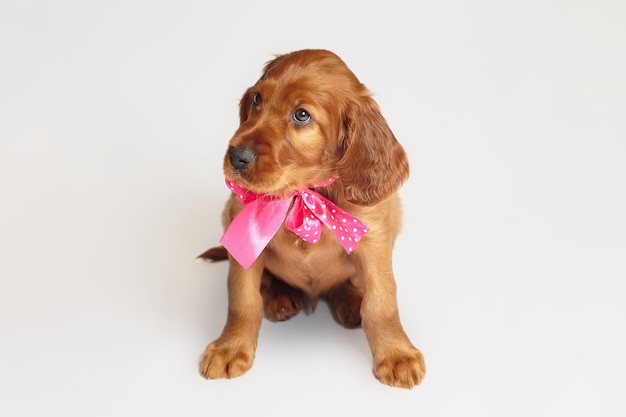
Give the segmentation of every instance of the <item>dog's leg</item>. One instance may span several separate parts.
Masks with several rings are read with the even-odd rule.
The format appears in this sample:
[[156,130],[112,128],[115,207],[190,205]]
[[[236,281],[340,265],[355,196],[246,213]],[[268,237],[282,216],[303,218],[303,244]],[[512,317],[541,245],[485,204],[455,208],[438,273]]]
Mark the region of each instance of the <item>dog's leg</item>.
[[298,314],[306,305],[306,300],[302,291],[292,287],[283,281],[274,276],[266,270],[264,271],[261,286],[261,292],[263,299],[265,317],[274,322],[287,320]]
[[230,378],[242,375],[252,366],[258,339],[259,330],[263,316],[263,302],[260,290],[261,278],[264,266],[260,257],[248,271],[231,258],[228,280],[228,294],[229,300],[227,321],[220,337],[207,346],[200,363],[200,371],[203,377],[211,379],[224,378]]
[[[391,257],[389,252],[388,256],[381,256],[373,262],[368,260],[366,256],[357,257],[358,270],[362,280],[364,293],[361,308],[362,324],[373,354],[374,364],[374,374],[381,382],[396,387],[411,388],[420,383],[425,375],[426,369],[422,353],[414,347],[405,333],[401,325],[396,298],[396,286],[392,272]],[[360,253],[385,253],[384,248],[369,248]]]

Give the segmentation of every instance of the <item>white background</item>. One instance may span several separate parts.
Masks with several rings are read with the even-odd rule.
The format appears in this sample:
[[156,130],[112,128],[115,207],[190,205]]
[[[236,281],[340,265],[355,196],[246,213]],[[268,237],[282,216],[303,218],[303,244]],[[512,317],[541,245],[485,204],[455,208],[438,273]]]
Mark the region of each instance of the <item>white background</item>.
[[[315,416],[326,415],[397,416],[624,416],[626,253],[626,4],[622,1],[337,1],[66,1],[3,0],[0,4],[0,410],[2,416]],[[206,344],[218,336],[226,316],[225,264],[196,263],[194,257],[217,242],[221,234],[219,215],[228,193],[221,174],[222,153],[237,124],[238,100],[273,54],[305,48],[326,48],[338,53],[373,93],[410,158],[413,174],[402,190],[406,219],[393,256],[404,328],[426,357],[428,373],[423,385],[409,391],[382,386],[372,375],[370,353],[362,330],[347,331],[334,324],[326,306],[284,324],[263,323],[255,365],[247,375],[230,381],[206,381],[198,375],[197,362]]]

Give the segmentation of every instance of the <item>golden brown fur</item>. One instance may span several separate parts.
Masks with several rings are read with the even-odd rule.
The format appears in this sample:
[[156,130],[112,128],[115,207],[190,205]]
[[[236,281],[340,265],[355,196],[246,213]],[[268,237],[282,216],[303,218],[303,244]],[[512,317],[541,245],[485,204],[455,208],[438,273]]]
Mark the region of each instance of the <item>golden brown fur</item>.
[[[393,245],[401,225],[401,206],[396,192],[409,173],[407,158],[369,93],[339,57],[326,50],[303,50],[276,57],[266,65],[259,81],[247,90],[240,102],[240,125],[230,141],[224,160],[224,175],[255,192],[283,196],[338,174],[338,181],[316,190],[367,225],[370,230],[353,254],[348,255],[333,234],[325,229],[318,244],[307,244],[283,226],[249,270],[244,269],[220,247],[208,250],[201,257],[214,260],[229,258],[230,266],[228,280],[229,308],[226,324],[220,337],[207,346],[200,363],[201,374],[208,379],[240,376],[252,366],[262,316],[276,322],[288,319],[319,298],[328,301],[336,321],[347,327],[363,327],[373,354],[375,375],[381,382],[394,386],[410,388],[420,383],[425,375],[424,357],[411,343],[402,328],[399,318],[391,257]],[[242,208],[242,203],[232,194],[223,212],[223,226],[227,226]],[[294,114],[303,110],[311,117],[305,124],[296,119]]]

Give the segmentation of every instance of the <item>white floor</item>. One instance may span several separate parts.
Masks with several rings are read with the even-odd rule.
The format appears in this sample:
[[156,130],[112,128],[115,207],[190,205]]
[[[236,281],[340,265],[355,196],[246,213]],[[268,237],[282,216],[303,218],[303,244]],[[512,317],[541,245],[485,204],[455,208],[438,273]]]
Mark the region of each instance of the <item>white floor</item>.
[[[337,416],[624,416],[626,290],[626,3],[621,1],[433,2],[335,2],[164,2],[138,1],[6,1],[0,8],[0,416]],[[421,386],[409,391],[382,386],[372,376],[370,355],[362,330],[346,331],[335,324],[324,304],[313,314],[281,324],[263,323],[254,369],[243,377],[228,381],[206,381],[199,376],[196,363],[205,345],[218,335],[225,320],[225,264],[201,264],[193,258],[220,239],[220,210],[228,193],[221,176],[221,158],[237,122],[237,102],[272,54],[317,46],[337,52],[372,90],[392,128],[410,156],[413,174],[402,190],[407,219],[394,258],[404,328],[427,357],[428,375]]]

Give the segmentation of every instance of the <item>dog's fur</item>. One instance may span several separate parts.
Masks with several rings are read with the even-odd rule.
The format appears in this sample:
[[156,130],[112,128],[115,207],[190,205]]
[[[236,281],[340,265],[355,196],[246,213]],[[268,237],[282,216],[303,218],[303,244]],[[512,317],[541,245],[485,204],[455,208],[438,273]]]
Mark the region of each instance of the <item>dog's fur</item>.
[[[346,328],[363,327],[373,354],[375,376],[383,383],[398,387],[411,388],[421,382],[426,372],[422,353],[413,346],[401,326],[396,299],[396,287],[392,270],[392,249],[401,225],[401,208],[397,191],[410,172],[407,158],[369,92],[337,55],[325,50],[301,50],[277,57],[265,65],[261,78],[245,92],[240,102],[240,125],[230,141],[224,160],[224,175],[254,192],[287,197],[294,191],[325,180],[337,173],[338,180],[316,190],[367,225],[369,230],[354,253],[347,255],[337,238],[326,229],[317,244],[306,243],[283,226],[250,269],[244,269],[221,247],[210,249],[199,257],[212,260],[229,259],[228,289],[229,305],[227,321],[220,337],[207,346],[200,363],[201,374],[207,378],[229,378],[241,375],[252,366],[261,322],[264,315],[271,321],[288,320],[311,302],[314,307],[319,298],[327,301],[336,320]],[[226,204],[222,220],[225,228],[244,206],[233,193]],[[244,163],[233,162],[232,149],[245,149]],[[310,122],[298,123],[293,113],[303,110],[310,115]]]

